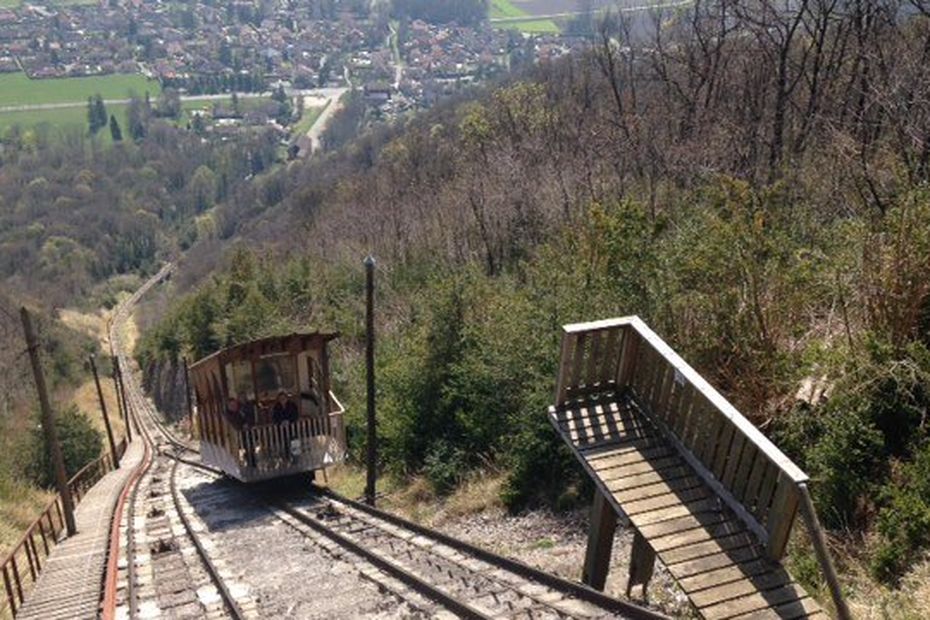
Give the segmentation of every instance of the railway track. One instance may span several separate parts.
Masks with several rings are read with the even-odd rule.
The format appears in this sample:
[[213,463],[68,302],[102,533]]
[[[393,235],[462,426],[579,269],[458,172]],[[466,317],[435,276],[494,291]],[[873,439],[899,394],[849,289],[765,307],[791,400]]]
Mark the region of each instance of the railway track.
[[[138,432],[150,449],[138,482],[130,492],[127,525],[126,587],[116,615],[127,618],[164,616],[226,618],[267,617],[359,617],[570,618],[660,618],[664,616],[606,596],[577,583],[566,581],[319,488],[312,492],[305,486],[277,484],[245,486],[225,478],[221,472],[200,463],[196,447],[173,432],[161,419],[129,373],[129,361],[114,330],[114,349],[125,371],[127,395]],[[117,312],[117,329],[144,291],[140,290]]]

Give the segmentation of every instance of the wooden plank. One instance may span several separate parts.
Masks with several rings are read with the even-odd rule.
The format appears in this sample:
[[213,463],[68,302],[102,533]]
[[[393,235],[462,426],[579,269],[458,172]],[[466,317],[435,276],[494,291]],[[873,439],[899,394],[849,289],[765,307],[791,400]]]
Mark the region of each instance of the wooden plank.
[[696,454],[700,446],[698,442],[700,433],[704,426],[707,413],[706,409],[701,407],[697,393],[691,388],[688,392],[686,402],[683,407],[679,423],[679,429],[675,432],[683,444],[692,454]]
[[579,432],[613,426],[619,431],[635,431],[648,427],[647,422],[627,410],[617,411],[605,411],[601,406],[587,407],[580,411],[576,410],[569,416],[561,416],[560,420],[558,414],[553,418],[569,432]]
[[568,384],[566,389],[580,385],[581,376],[587,337],[587,333],[578,333],[575,338],[575,344]]
[[623,491],[612,491],[613,495],[617,501],[625,506],[627,502],[638,499],[646,499],[670,493],[678,493],[691,489],[700,488],[704,486],[703,482],[696,476],[687,476],[675,479],[667,480]]
[[665,422],[668,428],[672,428],[676,419],[680,414],[681,407],[687,390],[687,385],[680,385],[675,381],[673,372],[672,388],[671,393],[665,407],[667,411],[664,415]]
[[596,470],[604,481],[608,481],[623,477],[631,476],[653,472],[661,472],[671,468],[685,466],[684,461],[676,454],[674,455],[652,460],[643,460],[637,463],[631,463],[609,468],[604,468],[598,467]]
[[621,390],[628,386],[632,379],[635,363],[637,358],[639,338],[635,331],[629,327],[622,330],[622,337],[620,347],[621,354],[617,372],[616,383]]
[[752,472],[751,472],[742,496],[740,500],[752,514],[756,515],[756,508],[760,490],[766,469],[769,467],[769,463],[764,454],[757,451],[756,456],[753,462]]
[[779,605],[796,602],[806,597],[807,593],[798,585],[791,583],[775,589],[746,595],[742,597],[712,605],[701,609],[702,615],[709,620],[722,620],[736,616],[769,608]]
[[774,497],[775,488],[780,471],[774,464],[769,464],[765,473],[758,497],[757,497],[754,515],[758,517],[761,523],[765,525],[771,503]]
[[644,401],[652,412],[656,411],[660,393],[672,370],[654,351],[650,351],[652,379],[648,389],[648,393]]
[[600,355],[600,362],[596,371],[599,383],[603,383],[615,381],[621,352],[620,348],[622,332],[619,328],[615,328],[607,330],[604,343]]
[[744,448],[740,463],[730,486],[735,498],[746,506],[744,499],[750,475],[755,466],[757,459],[764,459],[764,455],[761,455],[756,447],[752,443],[747,443]]
[[788,478],[784,473],[780,472],[775,494],[766,522],[766,527],[769,534],[767,549],[769,556],[773,559],[779,559],[783,556],[793,522],[796,515],[799,499],[799,491],[796,483]]
[[712,464],[716,451],[718,445],[722,439],[721,437],[726,422],[721,414],[715,410],[711,410],[703,397],[699,397],[701,401],[705,401],[701,406],[709,408],[710,414],[705,421],[706,426],[700,449],[696,456],[705,465],[708,470],[712,469]]
[[715,499],[715,496],[703,485],[676,492],[669,492],[656,496],[648,498],[635,500],[624,504],[624,512],[630,517],[651,512],[655,510],[680,505],[684,503],[706,499]]
[[693,529],[705,529],[710,530],[722,524],[732,524],[727,527],[735,527],[737,522],[733,515],[726,511],[713,510],[708,512],[689,514],[685,516],[657,522],[637,528],[648,540],[657,539]]
[[642,438],[632,438],[609,446],[601,447],[591,447],[581,448],[577,451],[586,461],[592,464],[601,459],[621,455],[655,449],[667,446],[666,442],[661,438],[657,436],[649,436]]
[[745,614],[733,617],[733,620],[747,620],[751,618],[754,620],[790,620],[802,618],[813,618],[816,620],[829,620],[830,616],[824,612],[816,601],[810,597],[806,597],[796,601],[776,606],[763,610],[758,610]]
[[668,550],[661,554],[662,561],[671,569],[675,564],[720,552],[732,550],[742,547],[755,545],[761,555],[762,551],[755,536],[747,532],[722,537]]
[[668,409],[668,405],[677,387],[675,380],[675,370],[666,364],[662,364],[664,372],[662,374],[663,380],[660,388],[656,393],[654,398],[655,406],[652,412],[662,420],[667,422],[669,418],[670,413]]
[[665,482],[679,478],[690,477],[695,477],[690,467],[675,467],[659,472],[654,472],[636,475],[605,482],[612,493],[628,490],[661,482]]
[[761,559],[763,555],[761,548],[753,546],[746,546],[731,550],[705,556],[677,564],[668,570],[676,580],[745,562]]
[[603,341],[605,337],[605,333],[602,329],[590,334],[591,341],[590,350],[587,360],[584,375],[584,384],[588,386],[596,384],[600,379],[597,372],[598,367],[601,360]]
[[566,397],[566,389],[568,385],[571,366],[574,343],[576,337],[572,334],[567,333],[563,333],[561,341],[561,348],[560,363],[554,401],[556,405],[564,404]]
[[785,571],[779,568],[777,564],[767,560],[758,560],[711,571],[679,580],[679,584],[682,588],[692,599],[695,592],[763,574],[775,572],[786,575],[785,582],[790,581]]
[[[657,434],[630,434],[628,436],[599,443],[580,444],[573,446],[583,459],[587,454],[609,451],[635,445],[640,445],[646,442],[651,442],[655,445],[662,444],[662,440]],[[566,440],[571,446],[571,441]]]
[[606,432],[602,429],[582,429],[579,431],[574,431],[566,432],[565,435],[570,438],[572,444],[580,449],[589,448],[595,446],[606,446],[618,444],[620,442],[659,436],[652,431],[647,429],[633,428],[631,429],[620,429]]
[[747,528],[739,520],[731,519],[717,524],[704,527],[698,527],[655,538],[650,541],[654,549],[659,552],[713,539],[743,532]]
[[791,582],[790,575],[783,569],[779,568],[749,577],[745,577],[695,592],[689,597],[694,605],[699,608],[710,606],[728,600],[760,591],[780,587]]
[[664,444],[654,446],[642,449],[630,449],[617,451],[616,453],[602,455],[598,457],[588,459],[590,464],[598,471],[602,471],[626,465],[655,460],[673,455],[677,457],[677,453],[670,447]]
[[676,504],[637,515],[634,522],[638,527],[658,523],[663,521],[685,517],[689,515],[718,511],[722,509],[723,503],[716,496],[711,497],[705,497],[689,501],[680,501]]
[[732,485],[740,464],[744,450],[745,444],[745,437],[737,432],[731,445],[725,469],[721,478],[722,485],[732,491]]
[[728,457],[730,453],[730,447],[734,438],[735,428],[732,424],[725,424],[719,436],[712,463],[708,468],[718,480],[722,477]]

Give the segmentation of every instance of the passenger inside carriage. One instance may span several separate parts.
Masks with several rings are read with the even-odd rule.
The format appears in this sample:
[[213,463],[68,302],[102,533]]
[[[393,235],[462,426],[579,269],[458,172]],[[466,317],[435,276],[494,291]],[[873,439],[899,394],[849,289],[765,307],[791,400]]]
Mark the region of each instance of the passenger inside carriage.
[[281,390],[278,394],[277,399],[272,411],[272,416],[274,424],[280,424],[285,421],[292,423],[297,422],[299,416],[297,406],[285,391]]

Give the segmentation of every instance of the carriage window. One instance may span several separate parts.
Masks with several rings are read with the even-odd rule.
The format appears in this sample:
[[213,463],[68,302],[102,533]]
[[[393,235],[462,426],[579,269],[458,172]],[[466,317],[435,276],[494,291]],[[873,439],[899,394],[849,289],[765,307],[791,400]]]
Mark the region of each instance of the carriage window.
[[255,379],[257,391],[263,399],[273,398],[281,390],[294,394],[297,390],[297,376],[294,357],[290,355],[281,356],[273,356],[260,359],[255,363]]
[[226,373],[227,385],[230,392],[229,396],[234,396],[242,400],[250,400],[254,399],[251,363],[248,361],[239,361],[226,364]]

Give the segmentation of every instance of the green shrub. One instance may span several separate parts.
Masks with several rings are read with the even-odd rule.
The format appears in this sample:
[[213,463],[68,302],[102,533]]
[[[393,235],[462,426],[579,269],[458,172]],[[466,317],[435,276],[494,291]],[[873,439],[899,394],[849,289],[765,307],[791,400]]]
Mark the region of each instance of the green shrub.
[[899,480],[883,489],[884,505],[878,515],[877,526],[882,541],[872,561],[872,570],[876,578],[893,585],[930,544],[930,443],[918,452],[914,461],[903,466]]
[[854,410],[836,410],[823,420],[824,431],[820,441],[809,451],[808,460],[811,476],[815,482],[814,495],[820,514],[827,527],[838,528],[862,523],[863,514],[859,510],[863,501],[873,493],[876,482],[881,479],[883,465],[885,461],[882,435],[862,413]]
[[[99,456],[102,448],[102,441],[100,435],[85,415],[73,405],[56,415],[56,426],[67,475],[69,478],[78,472],[82,467]],[[37,423],[24,444],[24,457],[21,462],[26,478],[41,487],[49,488],[55,485],[55,476],[49,452],[47,448],[44,432]]]
[[444,495],[450,493],[462,481],[473,465],[467,455],[462,449],[443,440],[435,443],[430,450],[426,457],[423,470],[437,495]]

